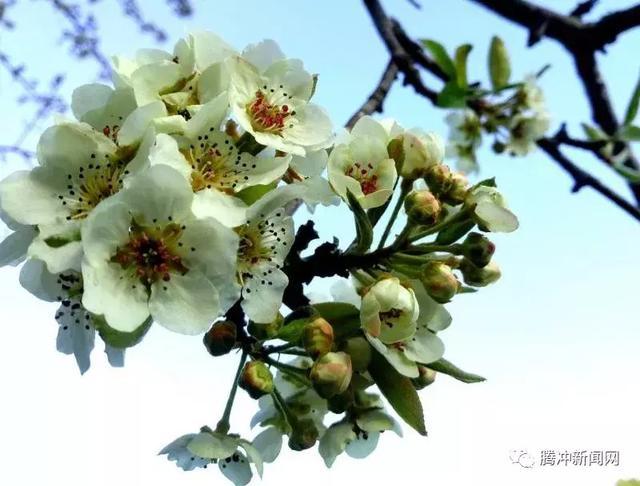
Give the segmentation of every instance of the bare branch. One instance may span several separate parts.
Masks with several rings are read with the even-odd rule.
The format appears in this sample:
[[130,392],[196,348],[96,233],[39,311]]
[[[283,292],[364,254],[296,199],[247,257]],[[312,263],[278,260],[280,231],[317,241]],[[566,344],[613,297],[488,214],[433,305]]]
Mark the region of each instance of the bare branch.
[[630,8],[609,14],[603,17],[589,29],[594,40],[598,44],[602,47],[615,41],[619,35],[630,29],[640,26],[640,3]]
[[394,62],[390,60],[385,69],[382,76],[374,90],[362,106],[352,116],[345,126],[350,129],[352,128],[360,117],[383,111],[383,104],[392,86],[396,79],[398,73],[398,69]]

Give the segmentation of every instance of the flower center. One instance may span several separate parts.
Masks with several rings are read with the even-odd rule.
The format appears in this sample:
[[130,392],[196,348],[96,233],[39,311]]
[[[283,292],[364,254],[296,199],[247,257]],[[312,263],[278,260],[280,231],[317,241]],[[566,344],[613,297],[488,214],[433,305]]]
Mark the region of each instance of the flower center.
[[181,150],[192,170],[191,175],[191,184],[194,192],[213,188],[231,194],[235,193],[236,181],[242,164],[241,157],[232,139],[222,132],[217,132],[210,135],[202,135],[186,149]]
[[66,220],[80,220],[86,218],[91,211],[102,201],[118,192],[122,186],[122,178],[130,172],[126,168],[126,163],[122,160],[111,163],[108,159],[102,163],[90,163],[85,166],[80,166],[76,173],[67,174],[67,192],[57,196],[62,205],[71,210]]
[[279,134],[285,127],[285,123],[290,116],[295,115],[295,111],[291,111],[287,104],[280,105],[270,103],[266,98],[264,93],[260,90],[258,90],[253,101],[246,106],[247,112],[252,121],[252,125],[257,131]]
[[392,328],[397,324],[400,317],[402,316],[403,312],[399,309],[391,308],[393,309],[379,313],[379,318],[382,323],[390,328]]
[[161,91],[159,94],[166,107],[169,114],[173,115],[177,114],[189,119],[190,115],[187,109],[188,106],[200,104],[197,92],[197,83],[200,75],[194,74],[191,77],[182,79],[173,86]]
[[111,261],[118,264],[124,269],[131,270],[142,283],[148,286],[159,280],[169,281],[173,272],[184,274],[188,271],[177,251],[182,233],[182,227],[172,223],[161,229],[151,229],[140,226],[133,222],[130,231],[129,241],[123,246],[118,248]]
[[373,173],[374,168],[371,163],[366,164],[357,162],[347,168],[345,174],[359,182],[362,191],[365,196],[376,191],[378,186],[378,176]]

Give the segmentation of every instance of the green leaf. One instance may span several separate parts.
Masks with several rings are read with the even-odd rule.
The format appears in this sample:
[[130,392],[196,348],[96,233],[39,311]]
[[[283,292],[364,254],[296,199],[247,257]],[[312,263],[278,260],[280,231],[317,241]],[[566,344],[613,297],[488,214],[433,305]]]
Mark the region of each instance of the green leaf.
[[244,203],[250,206],[251,205],[277,186],[277,181],[269,184],[263,185],[257,185],[246,188],[236,194]]
[[352,335],[358,331],[361,327],[360,318],[360,312],[358,308],[351,304],[339,302],[329,302],[325,303],[320,303],[313,305],[318,314],[326,320],[332,325],[336,338],[339,339]]
[[633,125],[625,125],[620,128],[617,134],[618,138],[625,141],[640,141],[640,127]]
[[458,86],[456,80],[446,83],[442,90],[438,95],[437,102],[437,106],[448,108],[465,108],[468,95],[467,90]]
[[365,253],[370,247],[373,240],[373,227],[366,213],[354,195],[347,189],[347,195],[349,204],[354,216],[357,236],[355,241],[350,247],[348,251],[352,251],[358,253]]
[[472,187],[476,187],[483,186],[496,188],[497,186],[496,180],[494,176],[491,178],[485,179],[479,182]]
[[601,141],[609,139],[609,136],[603,131],[597,127],[590,125],[586,123],[581,123],[581,126],[585,134],[589,140],[594,141]]
[[298,343],[302,336],[303,331],[306,325],[309,321],[309,317],[305,318],[296,319],[288,323],[281,328],[278,333],[275,337],[290,343]]
[[637,115],[640,103],[640,77],[637,82],[627,108],[623,124],[627,125],[631,124]]
[[422,435],[427,435],[424,421],[423,408],[417,393],[411,381],[408,377],[401,375],[378,351],[373,351],[371,360],[368,370],[381,392],[385,397],[396,412],[406,423]]
[[500,37],[494,36],[492,39],[489,54],[489,71],[493,89],[499,89],[508,84],[510,78],[511,72],[510,62],[508,53],[504,43]]
[[447,245],[456,242],[470,231],[475,226],[475,222],[471,219],[467,219],[450,225],[438,233],[435,242],[441,245]]
[[456,68],[454,63],[443,45],[436,41],[428,39],[422,39],[421,42],[424,48],[428,50],[432,56],[434,61],[443,72],[447,75],[450,80],[455,80],[456,76]]
[[116,330],[110,327],[102,317],[94,316],[93,319],[94,326],[105,343],[113,347],[121,349],[132,347],[141,342],[144,337],[150,328],[153,322],[152,318],[148,317],[141,326],[129,333]]
[[425,365],[426,367],[438,372],[445,374],[465,383],[476,383],[486,381],[484,377],[474,374],[466,372],[456,366],[443,358],[439,360]]
[[59,248],[66,245],[67,244],[74,240],[59,236],[53,236],[45,239],[44,242],[50,247],[55,248]]
[[467,62],[468,56],[471,51],[473,47],[471,44],[463,44],[456,49],[455,54],[455,58],[456,78],[458,86],[462,88],[468,88],[467,69]]

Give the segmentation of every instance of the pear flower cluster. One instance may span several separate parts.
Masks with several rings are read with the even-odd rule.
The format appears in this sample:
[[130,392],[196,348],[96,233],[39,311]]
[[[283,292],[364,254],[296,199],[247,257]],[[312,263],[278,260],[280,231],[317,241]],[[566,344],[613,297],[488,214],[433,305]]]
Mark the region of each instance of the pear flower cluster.
[[[445,305],[458,296],[496,282],[501,277],[487,233],[515,231],[519,224],[492,178],[472,185],[463,174],[444,166],[445,142],[436,134],[363,115],[351,130],[336,134],[325,111],[312,102],[318,78],[298,60],[287,58],[274,41],[268,40],[237,50],[212,33],[199,32],[178,41],[173,51],[141,50],[134,56],[113,59],[113,87],[91,83],[73,91],[73,119],[60,120],[43,132],[37,147],[37,167],[12,174],[0,182],[0,217],[12,232],[0,245],[0,265],[21,265],[20,284],[38,298],[59,305],[55,318],[59,326],[57,346],[62,353],[73,354],[82,374],[88,370],[97,334],[112,366],[124,366],[124,351],[142,341],[150,327],[157,324],[179,334],[202,335],[204,347],[214,357],[238,353],[240,361],[223,414],[215,427],[204,425],[166,445],[160,452],[186,472],[214,464],[234,485],[246,485],[279,455],[285,443],[294,452],[317,448],[327,468],[343,455],[360,460],[372,454],[385,431],[403,434],[391,410],[420,434],[427,434],[418,391],[432,384],[438,372],[469,383],[484,380],[446,361],[441,334],[453,321]],[[311,213],[317,205],[341,205],[354,221],[355,239],[346,249],[335,239],[310,250],[310,242],[318,237],[312,222],[300,225],[292,213],[303,203]],[[251,441],[232,432],[230,417],[238,387],[256,401],[258,410],[250,425],[261,429]],[[312,299],[314,277],[336,277],[330,296]],[[537,97],[533,89],[518,96],[517,106],[533,107]],[[470,112],[462,114],[466,134],[474,123]]]
[[453,111],[447,115],[446,121],[449,126],[449,133],[447,149],[447,156],[456,160],[457,167],[465,173],[477,171],[478,167],[476,151],[482,143],[483,133],[493,138],[492,150],[496,153],[507,153],[513,156],[525,156],[536,149],[536,141],[543,137],[550,127],[550,117],[547,110],[543,93],[534,75],[530,75],[510,90],[501,90],[495,100],[481,99],[471,107]]

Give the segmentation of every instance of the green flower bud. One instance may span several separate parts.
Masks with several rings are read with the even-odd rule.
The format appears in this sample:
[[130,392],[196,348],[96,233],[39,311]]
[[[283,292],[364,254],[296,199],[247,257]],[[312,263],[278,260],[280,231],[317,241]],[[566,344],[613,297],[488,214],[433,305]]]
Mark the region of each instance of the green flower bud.
[[457,205],[461,204],[465,201],[469,187],[468,179],[462,173],[452,173],[451,178],[451,186],[443,198],[446,203],[453,205]]
[[257,399],[267,394],[269,394],[274,391],[273,377],[268,367],[261,361],[254,360],[249,362],[245,365],[240,378],[239,386],[245,390],[253,399]]
[[421,280],[428,294],[435,300],[440,303],[444,303],[448,302],[455,296],[459,289],[460,285],[450,266],[438,261],[432,261],[423,266]]
[[451,172],[448,166],[443,164],[435,164],[428,168],[425,175],[425,180],[430,190],[436,194],[444,194],[451,188]]
[[312,419],[302,419],[293,425],[293,430],[289,439],[289,446],[292,450],[299,451],[308,449],[314,446],[319,436],[319,432],[315,424]]
[[430,385],[435,381],[436,375],[435,371],[422,365],[418,365],[419,376],[411,380],[414,386],[418,391]]
[[334,340],[334,333],[331,324],[321,317],[317,317],[308,323],[303,330],[302,342],[305,349],[313,358],[317,358],[331,351]]
[[462,246],[463,250],[463,255],[478,268],[482,268],[489,264],[495,251],[495,244],[492,242],[485,236],[479,233],[473,232],[468,234]]
[[364,371],[368,368],[372,355],[371,346],[367,340],[363,337],[354,337],[347,340],[342,347],[342,351],[346,352],[350,356],[353,370],[357,372]]
[[464,282],[468,285],[476,287],[484,287],[497,281],[501,277],[501,272],[498,266],[494,262],[490,262],[487,266],[480,268],[475,265],[468,259],[464,258],[460,265],[460,270],[462,273]]
[[214,356],[221,356],[228,353],[235,347],[237,336],[237,329],[235,323],[226,320],[215,323],[203,337],[203,342],[208,352]]
[[310,373],[310,377],[315,388],[319,395],[325,398],[329,398],[339,394],[345,391],[349,385],[352,375],[352,365],[350,356],[343,352],[329,352],[317,360],[314,364]]
[[261,341],[267,340],[275,337],[278,333],[284,322],[284,317],[279,313],[276,317],[276,319],[270,323],[258,323],[250,321],[247,329],[249,333],[257,339]]
[[418,191],[413,191],[407,195],[404,205],[407,216],[410,220],[418,224],[430,226],[437,222],[441,213],[441,205],[439,200],[428,190],[420,190]]

